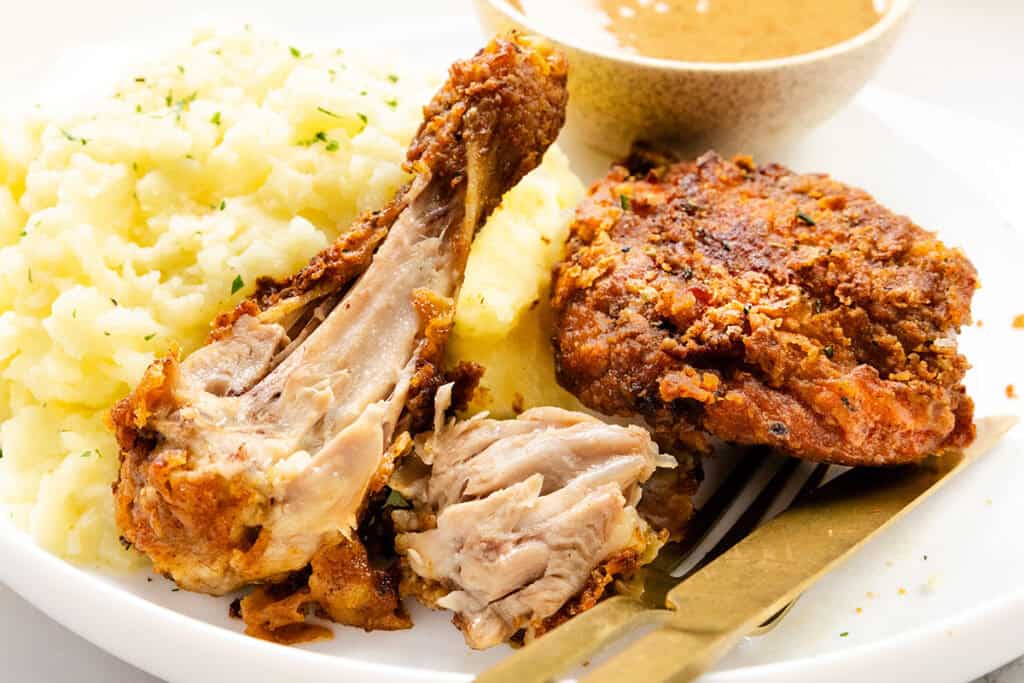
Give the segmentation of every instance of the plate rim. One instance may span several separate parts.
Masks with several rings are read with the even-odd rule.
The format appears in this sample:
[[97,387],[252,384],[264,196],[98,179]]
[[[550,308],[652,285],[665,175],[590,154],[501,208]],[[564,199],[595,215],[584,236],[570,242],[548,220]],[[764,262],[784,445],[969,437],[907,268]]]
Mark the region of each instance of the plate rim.
[[[344,674],[357,681],[379,680],[380,675],[395,677],[384,680],[435,681],[469,681],[472,675],[445,670],[421,669],[408,665],[389,664],[283,646],[250,637],[150,601],[101,578],[88,568],[74,565],[44,550],[8,518],[0,521],[0,556],[22,561],[0,563],[0,581],[53,620],[120,659],[154,675],[181,681],[152,659],[135,656],[135,649],[118,644],[111,629],[89,629],[83,622],[96,614],[92,609],[78,610],[80,617],[58,608],[54,604],[63,594],[88,595],[88,602],[105,605],[110,612],[130,616],[120,624],[121,629],[132,624],[176,633],[179,644],[205,642],[208,650],[217,650],[224,656],[223,645],[246,649],[245,656],[254,656],[275,669],[311,673],[308,669],[323,673]],[[937,622],[925,624],[882,642],[865,643],[834,652],[776,662],[710,672],[701,679],[707,683],[743,683],[766,680],[818,681],[822,670],[829,670],[832,682],[863,681],[864,676],[883,668],[892,673],[914,671],[906,666],[935,651],[936,644],[951,632],[957,634],[957,648],[973,650],[971,658],[961,658],[961,671],[948,670],[950,681],[982,675],[1015,658],[1017,650],[992,652],[991,635],[995,625],[1024,618],[1024,587]],[[980,657],[973,645],[988,640],[989,657]],[[62,589],[45,595],[51,585],[59,585]],[[174,641],[163,640],[162,644],[173,650]]]

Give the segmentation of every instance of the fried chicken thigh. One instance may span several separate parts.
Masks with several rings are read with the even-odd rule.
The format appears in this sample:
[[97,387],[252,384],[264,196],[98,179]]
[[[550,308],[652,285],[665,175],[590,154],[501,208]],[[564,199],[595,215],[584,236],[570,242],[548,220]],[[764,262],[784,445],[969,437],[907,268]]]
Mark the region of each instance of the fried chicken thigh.
[[485,648],[501,643],[523,629],[530,638],[597,602],[614,575],[628,573],[653,556],[669,532],[654,533],[636,511],[642,485],[660,465],[675,466],[674,458],[659,454],[646,429],[607,424],[586,414],[547,407],[528,410],[515,419],[497,420],[480,415],[470,419],[438,424],[434,432],[417,442],[418,461],[431,467],[429,475],[412,477],[410,485],[402,486],[403,471],[391,482],[415,503],[416,511],[396,511],[397,549],[406,558],[407,576],[403,586],[429,605],[454,610],[456,623],[472,648]]
[[414,178],[386,207],[361,219],[292,279],[260,282],[254,296],[216,321],[209,343],[180,362],[175,353],[152,364],[134,392],[114,408],[112,417],[121,449],[120,473],[114,488],[118,523],[126,539],[152,559],[155,568],[189,590],[221,595],[250,583],[275,583],[305,569],[310,579],[291,606],[298,617],[310,601],[333,619],[373,628],[408,626],[386,573],[371,569],[356,532],[368,495],[383,487],[397,458],[411,446],[410,431],[431,420],[434,393],[441,380],[443,351],[471,240],[506,191],[538,164],[564,121],[566,65],[562,56],[530,38],[496,39],[473,58],[453,65],[448,82],[424,110],[424,121],[408,151],[407,168]]
[[609,414],[643,414],[663,442],[703,450],[710,435],[740,444],[766,444],[806,459],[850,465],[881,465],[911,462],[944,448],[965,446],[973,439],[972,404],[961,384],[968,364],[957,350],[956,334],[970,319],[970,303],[977,284],[976,271],[961,251],[944,246],[933,234],[882,207],[868,194],[823,175],[795,173],[777,165],[757,166],[744,157],[729,163],[711,152],[692,163],[657,166],[635,156],[633,168],[617,167],[594,185],[575,217],[566,260],[557,267],[552,299],[557,321],[555,342],[558,380],[590,407]]

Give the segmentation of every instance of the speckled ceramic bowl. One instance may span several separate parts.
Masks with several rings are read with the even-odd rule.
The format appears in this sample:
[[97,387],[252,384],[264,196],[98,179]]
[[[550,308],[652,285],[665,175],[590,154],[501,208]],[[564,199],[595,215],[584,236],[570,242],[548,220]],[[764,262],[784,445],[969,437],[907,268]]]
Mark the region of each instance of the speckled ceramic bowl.
[[515,29],[545,36],[561,47],[570,58],[570,126],[582,140],[618,157],[625,153],[634,139],[662,143],[688,151],[714,148],[726,153],[764,149],[801,134],[824,121],[850,100],[871,76],[893,44],[914,0],[892,0],[889,9],[875,25],[853,38],[821,50],[785,58],[737,63],[684,62],[643,57],[588,47],[537,25],[504,0],[473,0],[484,28],[495,33]]

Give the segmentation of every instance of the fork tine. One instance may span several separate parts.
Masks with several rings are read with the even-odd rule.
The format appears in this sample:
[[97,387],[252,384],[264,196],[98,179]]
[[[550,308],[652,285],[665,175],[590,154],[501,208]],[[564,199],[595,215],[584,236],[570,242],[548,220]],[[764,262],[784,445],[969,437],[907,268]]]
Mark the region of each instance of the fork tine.
[[701,544],[708,533],[731,505],[762,465],[761,449],[751,449],[742,455],[729,474],[688,523],[686,537],[677,544],[680,557],[684,557]]
[[767,484],[743,513],[722,537],[715,546],[706,553],[685,575],[688,576],[699,570],[728,550],[745,537],[759,525],[765,514],[785,487],[800,464],[799,460],[786,457]]

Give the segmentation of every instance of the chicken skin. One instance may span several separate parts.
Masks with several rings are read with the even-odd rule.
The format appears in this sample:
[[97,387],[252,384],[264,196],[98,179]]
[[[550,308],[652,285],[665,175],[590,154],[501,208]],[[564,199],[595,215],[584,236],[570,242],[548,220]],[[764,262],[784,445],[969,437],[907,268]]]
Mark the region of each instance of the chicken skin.
[[709,436],[742,444],[766,444],[805,459],[848,465],[883,465],[913,462],[942,449],[965,446],[973,439],[972,406],[962,383],[968,364],[957,349],[956,334],[970,319],[970,303],[977,284],[976,271],[961,251],[946,247],[932,234],[881,206],[866,193],[824,175],[795,173],[777,165],[755,166],[748,157],[727,161],[710,152],[694,162],[662,165],[638,155],[595,184],[575,215],[566,259],[556,269],[552,297],[556,319],[555,348],[558,380],[587,406],[609,414],[644,416],[663,444],[705,450]]
[[[253,296],[216,321],[208,344],[181,361],[174,353],[152,364],[133,393],[116,406],[111,417],[121,449],[120,473],[114,486],[117,520],[125,539],[151,558],[156,569],[189,590],[221,595],[246,585],[285,582],[290,601],[255,629],[273,630],[301,618],[312,606],[335,620],[371,628],[408,627],[389,574],[371,567],[357,532],[368,496],[383,488],[396,462],[412,445],[410,433],[430,424],[435,390],[442,382],[443,354],[471,240],[506,191],[537,165],[564,122],[566,70],[565,58],[537,40],[513,37],[494,40],[473,58],[453,65],[447,82],[424,110],[424,120],[408,151],[407,169],[414,177],[385,208],[362,218],[296,275],[284,281],[262,280]],[[267,590],[247,598],[250,609],[268,608],[282,593]]]

